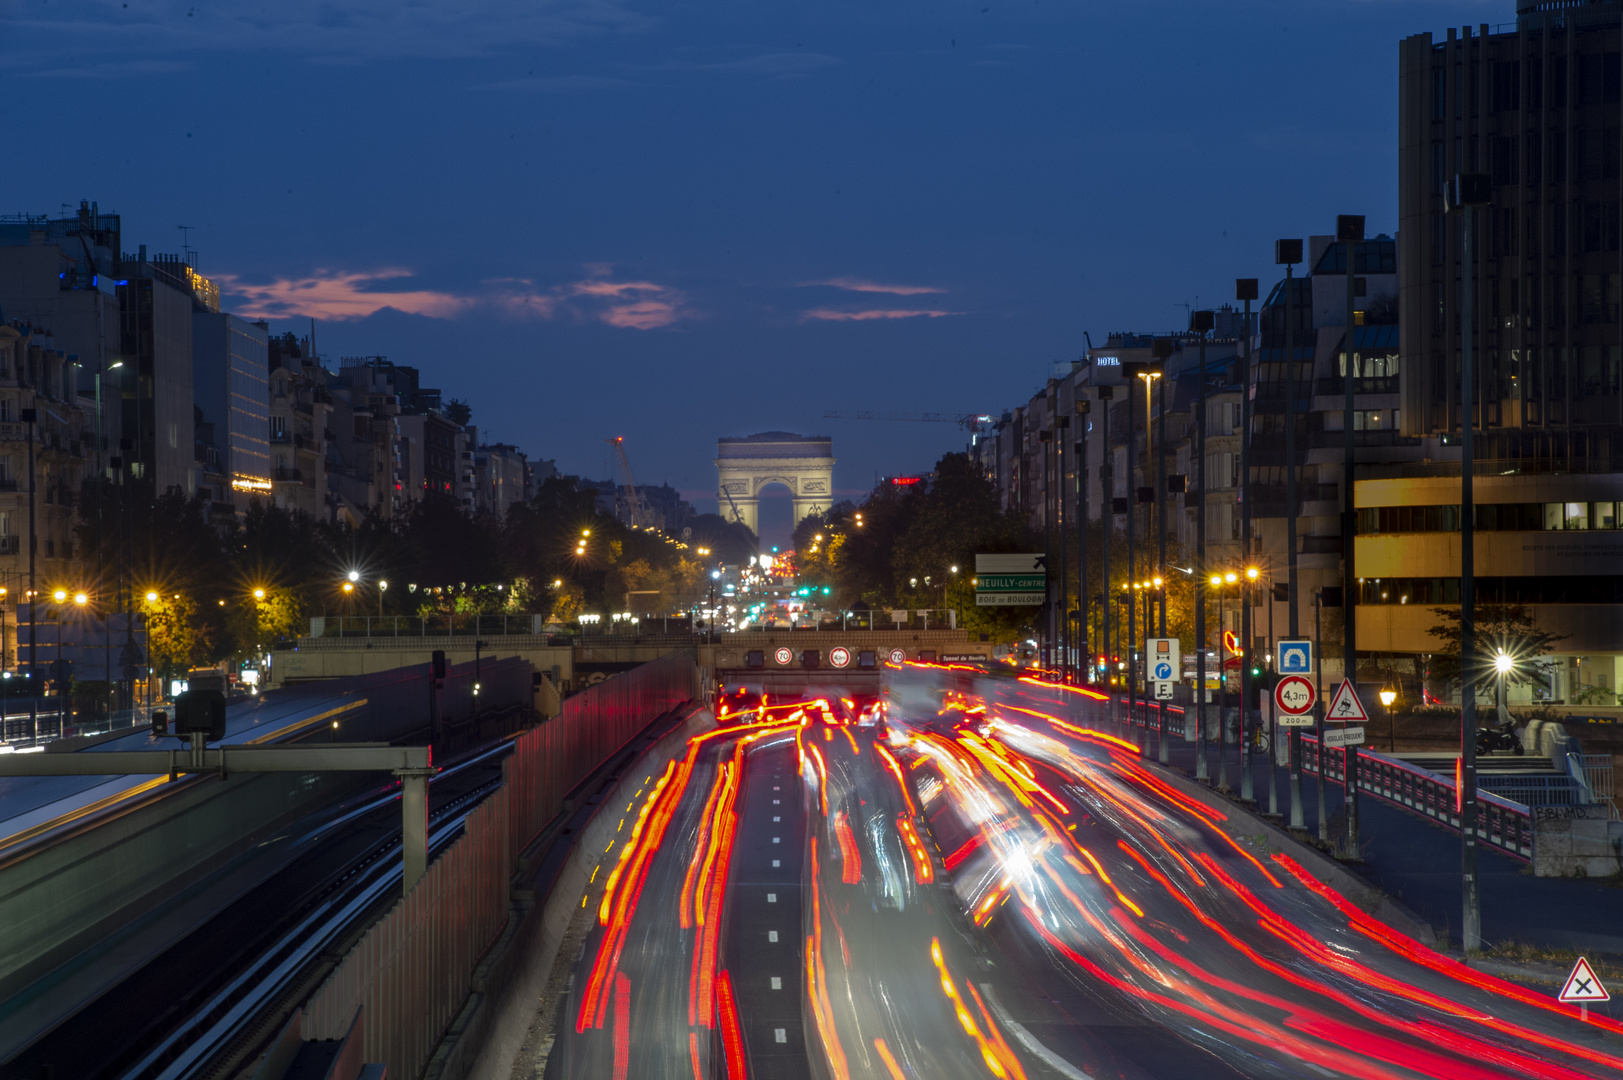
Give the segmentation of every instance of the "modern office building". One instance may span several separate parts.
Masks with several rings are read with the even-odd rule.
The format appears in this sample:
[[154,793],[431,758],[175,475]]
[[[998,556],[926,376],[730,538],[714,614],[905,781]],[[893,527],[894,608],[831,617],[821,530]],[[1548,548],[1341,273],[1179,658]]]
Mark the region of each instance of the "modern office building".
[[238,511],[246,510],[250,498],[259,497],[269,501],[273,486],[270,451],[269,336],[267,323],[251,322],[226,312],[198,311],[193,314],[192,340],[194,401],[203,425],[210,429],[211,439],[197,441],[213,453],[200,457],[200,464],[212,462],[218,480],[208,495],[217,503],[233,503]]
[[1399,273],[1401,311],[1400,431],[1422,443],[1415,461],[1370,469],[1359,489],[1360,648],[1425,651],[1434,607],[1458,603],[1460,376],[1465,271],[1463,214],[1447,212],[1442,190],[1455,173],[1488,174],[1493,202],[1475,213],[1472,295],[1475,303],[1476,575],[1478,601],[1525,604],[1542,629],[1560,636],[1550,678],[1520,692],[1555,701],[1615,704],[1623,642],[1623,540],[1617,531],[1616,501],[1623,496],[1623,357],[1620,130],[1623,126],[1623,3],[1613,0],[1519,2],[1515,24],[1415,35],[1400,43]]

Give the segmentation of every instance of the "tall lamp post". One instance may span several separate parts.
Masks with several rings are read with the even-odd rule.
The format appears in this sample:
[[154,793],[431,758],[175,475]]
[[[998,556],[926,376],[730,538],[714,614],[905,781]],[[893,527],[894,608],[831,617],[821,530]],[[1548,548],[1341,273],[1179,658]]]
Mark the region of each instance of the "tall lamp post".
[[[1191,464],[1191,475],[1195,482],[1196,532],[1195,573],[1204,573],[1206,565],[1206,475],[1207,387],[1206,354],[1207,336],[1215,327],[1215,312],[1205,310],[1191,312],[1190,327],[1198,336],[1196,445]],[[1207,708],[1207,672],[1206,617],[1204,590],[1197,586],[1195,592],[1195,639],[1197,656],[1196,721],[1196,781],[1209,781],[1210,775],[1206,744]]]
[[[1251,674],[1251,660],[1254,649],[1254,634],[1252,624],[1252,612],[1255,600],[1253,587],[1260,573],[1256,566],[1246,566],[1244,573],[1244,580],[1240,587],[1241,603],[1241,744],[1240,749],[1241,801],[1255,801],[1255,784],[1249,744],[1252,731],[1250,720],[1250,701],[1253,685]],[[1249,554],[1249,538],[1243,549]],[[1250,441],[1247,436],[1245,446]]]
[[[1218,602],[1218,639],[1219,687],[1226,689],[1226,664],[1224,644],[1227,630],[1224,615],[1224,586],[1237,584],[1238,575],[1232,571],[1211,574],[1210,583],[1217,592]],[[1226,750],[1225,745],[1227,726],[1223,715],[1224,695],[1221,688],[1219,694],[1219,729],[1217,739],[1218,767],[1217,787],[1221,791],[1228,791],[1226,771]]]
[[1463,902],[1462,945],[1467,954],[1481,950],[1481,935],[1477,840],[1477,796],[1474,589],[1474,427],[1476,422],[1474,399],[1474,296],[1475,224],[1478,208],[1492,202],[1491,176],[1485,174],[1457,174],[1445,200],[1449,212],[1463,215],[1462,303],[1460,380],[1461,392],[1461,570],[1461,774],[1462,898]]
[[1089,611],[1090,605],[1087,531],[1089,526],[1088,503],[1088,437],[1090,403],[1085,398],[1074,401],[1078,432],[1074,446],[1077,481],[1076,506],[1078,577],[1077,605],[1078,611],[1077,657],[1082,666],[1077,676],[1077,682],[1090,682],[1093,665]]
[[[1365,218],[1360,215],[1342,215],[1337,217],[1337,240],[1344,244],[1346,268],[1346,301],[1343,376],[1344,393],[1343,486],[1342,528],[1344,677],[1356,686],[1357,672],[1356,617],[1357,585],[1355,551],[1356,518],[1355,503],[1355,452],[1354,413],[1356,254],[1364,235]],[[1344,748],[1344,783],[1346,814],[1346,852],[1356,860],[1359,850],[1358,774],[1358,750],[1355,745]]]
[[[1296,442],[1297,371],[1295,290],[1293,274],[1294,265],[1302,261],[1304,243],[1299,239],[1276,240],[1276,263],[1286,266],[1285,291],[1285,312],[1286,324],[1283,342],[1285,357],[1285,452],[1286,490],[1287,614],[1288,635],[1293,641],[1299,637],[1297,523],[1300,510],[1298,496]],[[1301,769],[1301,729],[1294,726],[1288,729],[1289,793],[1289,826],[1294,829],[1304,828]]]

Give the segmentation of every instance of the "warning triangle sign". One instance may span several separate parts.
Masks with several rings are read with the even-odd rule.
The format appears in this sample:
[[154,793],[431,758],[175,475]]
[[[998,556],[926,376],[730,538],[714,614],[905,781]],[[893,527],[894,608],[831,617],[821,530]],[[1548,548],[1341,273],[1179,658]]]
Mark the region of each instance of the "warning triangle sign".
[[1368,716],[1350,679],[1344,679],[1335,693],[1326,714],[1326,719],[1335,722],[1364,722],[1368,720]]
[[1586,958],[1580,956],[1573,970],[1560,993],[1559,998],[1560,1002],[1585,1004],[1610,1001],[1609,994],[1593,971]]

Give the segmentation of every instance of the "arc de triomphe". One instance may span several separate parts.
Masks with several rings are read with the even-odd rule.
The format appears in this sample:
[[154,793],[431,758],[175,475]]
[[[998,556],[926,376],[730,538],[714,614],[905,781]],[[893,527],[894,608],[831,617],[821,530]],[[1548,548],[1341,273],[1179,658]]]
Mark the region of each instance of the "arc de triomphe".
[[719,513],[725,520],[741,522],[758,535],[759,494],[763,488],[777,483],[788,488],[793,498],[793,513],[796,526],[808,516],[825,512],[832,503],[832,470],[835,460],[831,452],[831,438],[820,436],[804,436],[783,432],[767,432],[746,437],[719,439],[717,460]]

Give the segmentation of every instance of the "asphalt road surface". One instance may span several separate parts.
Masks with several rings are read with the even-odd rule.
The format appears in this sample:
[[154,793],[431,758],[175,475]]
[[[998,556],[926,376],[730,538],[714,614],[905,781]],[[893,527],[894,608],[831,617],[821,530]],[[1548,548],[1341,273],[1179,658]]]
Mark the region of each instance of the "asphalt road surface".
[[1623,1025],[1460,966],[1365,915],[1262,838],[1242,835],[1216,800],[1204,800],[1138,760],[1137,751],[1100,730],[1095,700],[1073,690],[912,664],[889,678],[883,704],[830,698],[763,706],[747,694],[727,699],[720,726],[613,810],[624,815],[586,899],[599,915],[579,959],[549,1077],[1067,1078],[1350,1077],[1356,1078],[1623,1077]]

